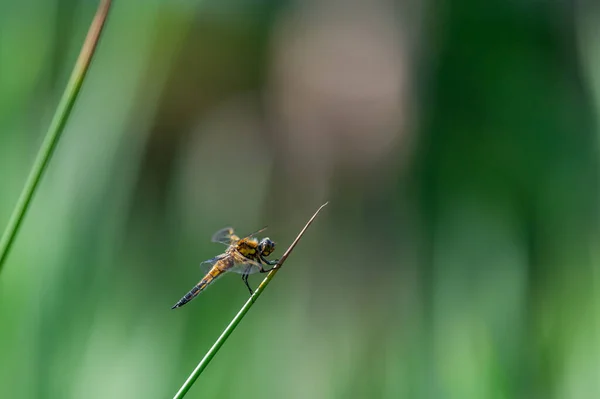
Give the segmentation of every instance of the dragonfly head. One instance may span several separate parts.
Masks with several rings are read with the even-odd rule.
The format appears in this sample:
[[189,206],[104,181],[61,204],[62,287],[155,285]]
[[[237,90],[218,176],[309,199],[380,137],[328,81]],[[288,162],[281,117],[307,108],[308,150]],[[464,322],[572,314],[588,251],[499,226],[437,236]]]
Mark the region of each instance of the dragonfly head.
[[276,243],[271,240],[271,239],[267,237],[262,239],[259,243],[259,248],[258,246],[259,253],[260,253],[264,256],[268,256],[274,251]]

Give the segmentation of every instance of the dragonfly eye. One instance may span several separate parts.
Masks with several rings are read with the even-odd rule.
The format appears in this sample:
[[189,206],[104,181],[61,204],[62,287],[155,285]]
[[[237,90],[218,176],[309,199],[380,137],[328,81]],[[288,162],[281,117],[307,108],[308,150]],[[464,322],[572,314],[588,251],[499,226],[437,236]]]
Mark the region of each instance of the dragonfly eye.
[[274,251],[275,247],[275,243],[271,240],[268,238],[264,238],[259,244],[259,251],[263,256],[267,256],[271,254]]

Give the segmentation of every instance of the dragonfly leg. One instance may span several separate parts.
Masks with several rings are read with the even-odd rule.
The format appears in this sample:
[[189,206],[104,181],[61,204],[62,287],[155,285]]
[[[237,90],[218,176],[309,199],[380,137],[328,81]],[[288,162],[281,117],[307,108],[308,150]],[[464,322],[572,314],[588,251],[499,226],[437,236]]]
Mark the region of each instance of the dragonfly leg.
[[248,273],[249,270],[248,270],[243,274],[242,275],[242,279],[245,284],[247,287],[250,293],[250,295],[254,295],[252,294],[254,293],[249,284],[248,281],[249,274]]
[[[260,260],[266,264],[271,266],[275,266],[279,261],[279,259],[274,260],[270,260],[272,261],[265,259],[261,254],[260,256]],[[274,268],[273,267],[266,269],[262,268],[262,264],[260,272],[263,273],[265,273],[270,271]]]

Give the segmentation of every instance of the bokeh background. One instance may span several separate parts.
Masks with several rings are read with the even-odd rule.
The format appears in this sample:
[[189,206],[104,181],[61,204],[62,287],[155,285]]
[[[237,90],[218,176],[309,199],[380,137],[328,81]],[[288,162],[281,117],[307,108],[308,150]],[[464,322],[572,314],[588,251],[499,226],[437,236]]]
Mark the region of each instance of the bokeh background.
[[[268,235],[279,243],[279,256],[315,209],[326,200],[330,202],[286,264],[189,393],[189,398],[544,398],[587,399],[600,397],[600,275],[598,122],[600,86],[600,8],[592,1],[547,0],[429,1],[408,0],[170,1],[115,1],[87,80],[0,278],[0,398],[171,398],[249,295],[238,275],[226,277],[182,309],[169,308],[202,277],[197,264],[224,249],[209,240],[215,230],[232,224],[242,234],[269,224]],[[5,227],[63,90],[97,5],[95,1],[32,0],[22,2],[0,1],[0,225]],[[262,277],[250,279],[255,288]]]

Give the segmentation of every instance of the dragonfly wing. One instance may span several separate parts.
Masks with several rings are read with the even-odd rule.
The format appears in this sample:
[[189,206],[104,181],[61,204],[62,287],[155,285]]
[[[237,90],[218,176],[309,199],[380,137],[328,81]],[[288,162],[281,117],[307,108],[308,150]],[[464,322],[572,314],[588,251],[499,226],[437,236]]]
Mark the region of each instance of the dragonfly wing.
[[234,229],[231,227],[227,227],[218,231],[212,236],[211,241],[217,243],[221,243],[228,246],[234,241],[235,241],[239,239],[234,233]]
[[232,264],[226,271],[241,274],[253,274],[259,272],[261,269],[261,264],[253,260],[249,259],[238,253],[231,254],[231,259],[233,260]]
[[268,226],[264,226],[264,227],[258,230],[253,232],[254,233],[249,234],[243,238],[249,238],[254,236],[264,231],[268,228]]
[[221,254],[211,259],[204,261],[200,263],[200,268],[203,273],[206,274],[209,272],[218,261],[222,260],[228,256],[227,254]]

